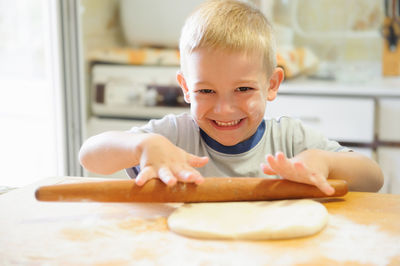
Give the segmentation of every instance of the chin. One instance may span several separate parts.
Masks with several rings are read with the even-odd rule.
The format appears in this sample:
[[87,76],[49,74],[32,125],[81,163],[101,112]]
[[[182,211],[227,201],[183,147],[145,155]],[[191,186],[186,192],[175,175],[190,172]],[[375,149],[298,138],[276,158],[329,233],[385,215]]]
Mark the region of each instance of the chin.
[[222,139],[224,140],[215,139],[216,141],[225,146],[233,146],[243,141],[244,140],[230,140]]

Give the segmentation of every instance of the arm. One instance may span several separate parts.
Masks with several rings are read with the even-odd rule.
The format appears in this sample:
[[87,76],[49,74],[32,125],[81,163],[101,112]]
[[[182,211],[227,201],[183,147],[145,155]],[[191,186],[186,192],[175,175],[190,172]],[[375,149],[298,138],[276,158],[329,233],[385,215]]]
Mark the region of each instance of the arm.
[[367,157],[355,152],[334,152],[314,149],[304,151],[289,160],[281,153],[277,153],[276,157],[267,154],[267,164],[263,165],[263,169],[266,174],[277,174],[284,178],[294,181],[315,185],[328,195],[333,194],[334,190],[326,181],[327,178],[342,179],[347,181],[350,190],[357,191],[366,191],[375,192],[379,190],[383,184],[383,174],[378,164]]
[[111,174],[117,171],[140,164],[141,170],[140,174],[136,177],[136,183],[141,185],[151,178],[159,178],[165,183],[169,185],[174,185],[177,181],[201,183],[203,179],[199,172],[192,167],[203,167],[208,161],[208,157],[198,157],[187,153],[173,144],[166,138],[160,135],[151,133],[135,134],[129,132],[115,131],[110,131],[92,137],[85,141],[80,150],[79,155],[79,159],[83,167],[92,172],[100,174]]

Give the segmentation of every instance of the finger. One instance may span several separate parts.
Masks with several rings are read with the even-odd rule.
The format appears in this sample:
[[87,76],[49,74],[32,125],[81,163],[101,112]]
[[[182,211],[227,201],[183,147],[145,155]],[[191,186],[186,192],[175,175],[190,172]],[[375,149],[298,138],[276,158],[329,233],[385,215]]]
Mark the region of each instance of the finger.
[[194,181],[195,180],[195,176],[191,171],[185,170],[177,170],[179,171],[174,171],[175,175],[176,176],[178,177],[178,181],[187,182],[189,183]]
[[276,175],[276,173],[269,165],[262,163],[260,164],[262,165],[260,165],[264,173],[268,175]]
[[302,162],[295,162],[294,165],[295,171],[296,171],[298,176],[306,182],[304,183],[313,184],[314,186],[315,181],[312,177],[310,181],[310,173]]
[[266,158],[267,162],[269,165],[269,167],[275,174],[280,176],[284,178],[284,174],[278,163],[273,155],[269,154]]
[[271,155],[267,155],[267,160],[271,168],[272,169],[280,176],[286,179],[293,180],[291,179],[296,179],[296,173],[293,166],[292,165],[286,158],[283,154],[281,154],[277,153],[277,158]]
[[194,174],[194,183],[199,184],[203,183],[204,182],[204,178],[201,174],[201,173],[194,169],[192,170]]
[[270,168],[274,170],[278,168],[278,166],[276,160],[274,156],[270,154],[269,153],[266,157],[266,161],[268,162]]
[[173,173],[178,179],[178,181],[187,182],[194,182],[198,176],[201,176],[199,172],[192,168],[175,167],[171,169]]
[[323,192],[327,195],[331,195],[335,193],[335,189],[329,184],[326,178],[322,176],[317,176],[319,177],[315,177],[316,183],[315,185]]
[[193,168],[190,169],[191,177],[191,182],[194,182],[196,184],[200,184],[204,182],[204,177],[201,175],[202,174],[195,169]]
[[275,157],[278,158],[282,158],[280,159],[285,158],[286,158],[286,157],[283,152],[276,152]]
[[169,169],[170,168],[164,167],[160,167],[158,171],[158,176],[162,181],[163,182],[168,186],[173,186],[176,184],[177,180]]
[[204,177],[201,176],[195,180],[194,183],[198,185],[203,183],[205,181]]
[[140,186],[144,185],[147,181],[153,178],[156,178],[157,176],[156,172],[153,167],[147,166],[142,169],[138,175],[135,180],[135,183]]
[[328,195],[330,195],[334,194],[335,190],[334,189],[329,183],[324,176],[310,173],[306,168],[303,163],[297,161],[294,165],[299,174],[303,177],[308,176],[309,177],[305,179],[305,183],[307,183],[315,186],[321,190],[323,192]]
[[277,162],[280,166],[282,168],[288,171],[293,171],[294,169],[293,163],[287,159],[287,158],[282,152],[278,152],[275,157]]
[[187,162],[188,162],[190,166],[198,168],[198,167],[202,167],[208,163],[209,159],[208,157],[204,156],[205,157],[200,157],[190,154],[188,154]]
[[302,162],[295,162],[294,165],[299,175],[300,176],[305,179],[304,182],[313,185],[317,187],[323,192],[328,195],[334,194],[334,190],[323,176],[310,173]]

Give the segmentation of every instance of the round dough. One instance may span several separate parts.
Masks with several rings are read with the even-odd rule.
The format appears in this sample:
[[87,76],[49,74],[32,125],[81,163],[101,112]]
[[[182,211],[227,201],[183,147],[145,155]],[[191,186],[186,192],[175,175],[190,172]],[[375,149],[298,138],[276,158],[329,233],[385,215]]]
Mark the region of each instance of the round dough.
[[312,235],[318,232],[324,228],[328,221],[328,213],[324,205],[318,202],[306,199],[300,200],[290,200],[255,202],[235,202],[213,203],[202,203],[184,204],[173,212],[168,219],[168,225],[171,230],[179,234],[191,237],[211,239],[243,239],[250,240],[283,239],[294,238]]

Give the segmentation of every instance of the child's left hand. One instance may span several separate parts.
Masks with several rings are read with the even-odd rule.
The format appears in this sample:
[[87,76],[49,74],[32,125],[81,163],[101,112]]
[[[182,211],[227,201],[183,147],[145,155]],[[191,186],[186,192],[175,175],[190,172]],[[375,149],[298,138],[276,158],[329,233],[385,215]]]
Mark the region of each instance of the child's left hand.
[[329,173],[328,165],[324,160],[322,156],[318,156],[318,154],[313,154],[313,150],[309,150],[301,153],[293,158],[289,159],[281,152],[279,152],[274,156],[270,154],[266,156],[267,163],[261,165],[264,173],[268,175],[278,175],[285,179],[297,182],[304,183],[316,186],[323,192],[328,195],[332,195],[335,191],[334,189],[327,181]]

